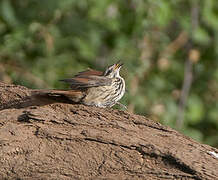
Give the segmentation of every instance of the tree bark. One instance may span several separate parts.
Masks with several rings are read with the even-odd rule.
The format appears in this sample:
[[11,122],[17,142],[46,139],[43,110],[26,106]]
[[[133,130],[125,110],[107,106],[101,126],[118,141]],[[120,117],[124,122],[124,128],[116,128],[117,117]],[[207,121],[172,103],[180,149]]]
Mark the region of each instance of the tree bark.
[[31,96],[31,90],[25,87],[0,83],[0,179],[65,179],[147,179],[212,179],[210,180],[218,179],[218,150],[207,145],[201,144],[185,136],[170,128],[139,115],[131,114],[126,111],[115,110],[110,108],[103,109],[76,104],[71,103],[62,97],[36,97]]

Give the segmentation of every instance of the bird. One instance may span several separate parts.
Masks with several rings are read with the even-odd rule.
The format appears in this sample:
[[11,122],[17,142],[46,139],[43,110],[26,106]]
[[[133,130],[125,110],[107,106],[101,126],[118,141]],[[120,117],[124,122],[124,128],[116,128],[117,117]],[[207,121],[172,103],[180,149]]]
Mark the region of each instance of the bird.
[[45,90],[33,91],[36,93],[40,94],[45,94],[51,96],[64,96],[73,102],[89,106],[93,106],[102,108],[111,107],[117,104],[125,108],[126,110],[126,106],[118,102],[123,96],[125,92],[125,81],[120,75],[120,70],[124,64],[118,61],[118,62],[107,67],[104,72],[99,71],[90,69],[78,73],[72,78],[60,80],[61,81],[70,84],[70,90]]

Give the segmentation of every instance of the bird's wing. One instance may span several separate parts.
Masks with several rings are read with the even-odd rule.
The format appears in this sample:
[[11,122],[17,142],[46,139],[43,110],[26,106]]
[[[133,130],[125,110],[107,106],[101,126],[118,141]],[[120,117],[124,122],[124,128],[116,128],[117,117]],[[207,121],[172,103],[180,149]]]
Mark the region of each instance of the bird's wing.
[[66,82],[70,84],[72,89],[81,89],[85,88],[94,87],[110,85],[111,83],[111,79],[103,76],[89,75],[81,75],[79,76],[75,76],[74,78],[66,79],[61,80],[61,81]]
[[88,69],[88,70],[80,72],[79,73],[75,75],[75,77],[88,76],[92,75],[101,76],[103,75],[103,72],[94,70],[92,69]]

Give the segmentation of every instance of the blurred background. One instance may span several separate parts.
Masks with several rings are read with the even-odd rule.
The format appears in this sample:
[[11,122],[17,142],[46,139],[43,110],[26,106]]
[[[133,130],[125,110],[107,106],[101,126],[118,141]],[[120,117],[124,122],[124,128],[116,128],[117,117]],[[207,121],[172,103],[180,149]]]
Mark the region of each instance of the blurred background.
[[107,66],[120,60],[125,64],[121,72],[127,83],[127,92],[121,102],[127,106],[129,111],[137,114],[144,115],[171,127],[196,140],[218,148],[218,4],[216,0],[124,0],[25,0],[20,1],[10,0],[0,0],[0,81],[22,85],[31,88],[68,88],[57,80],[71,77],[78,72],[90,68],[102,70]]

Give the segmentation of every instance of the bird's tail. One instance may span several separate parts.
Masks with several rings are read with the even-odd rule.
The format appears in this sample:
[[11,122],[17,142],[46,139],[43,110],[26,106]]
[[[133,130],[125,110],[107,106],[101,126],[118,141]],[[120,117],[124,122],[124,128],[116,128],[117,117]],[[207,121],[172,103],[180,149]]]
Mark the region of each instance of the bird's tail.
[[62,96],[66,97],[72,101],[75,102],[80,102],[80,100],[84,97],[84,93],[80,91],[72,90],[52,90],[36,89],[38,90],[33,90],[31,91],[31,95],[36,96],[48,96],[53,97]]

